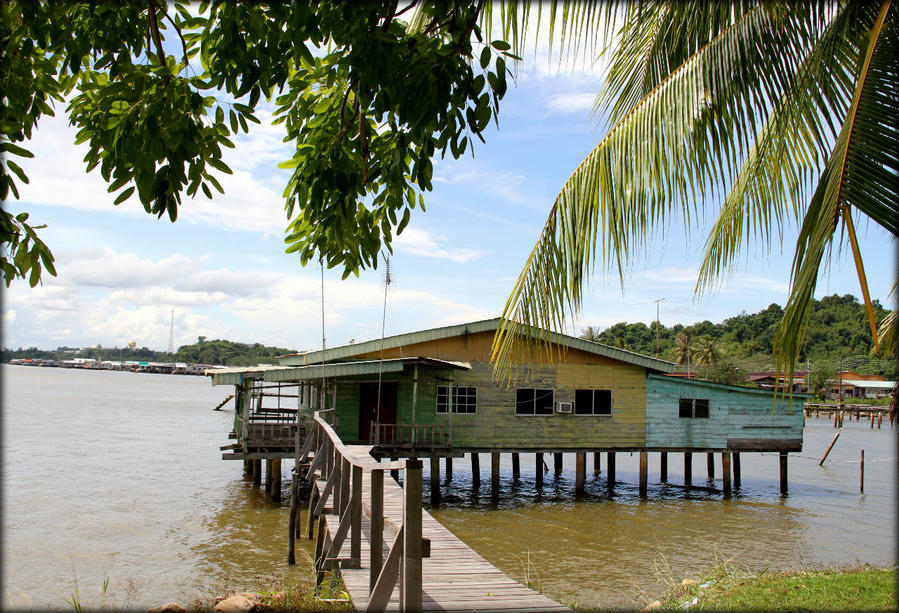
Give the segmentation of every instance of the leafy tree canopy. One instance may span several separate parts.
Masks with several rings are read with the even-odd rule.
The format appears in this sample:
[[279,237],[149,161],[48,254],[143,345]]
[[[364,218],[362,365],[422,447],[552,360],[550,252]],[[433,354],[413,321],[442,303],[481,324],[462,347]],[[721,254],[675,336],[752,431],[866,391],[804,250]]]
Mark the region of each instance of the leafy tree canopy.
[[[478,20],[486,3],[432,0],[399,7],[397,0],[369,2],[258,3],[206,0],[193,8],[186,0],[133,2],[38,2],[14,0],[0,4],[0,72],[4,80],[0,122],[0,147],[3,153],[0,198],[19,197],[19,186],[29,180],[15,159],[34,156],[26,147],[42,115],[54,115],[53,104],[67,102],[67,114],[78,130],[77,143],[87,142],[86,170],[100,172],[119,204],[135,194],[148,214],[175,220],[184,198],[223,192],[215,174],[232,172],[222,160],[223,147],[233,147],[230,137],[259,122],[254,113],[262,100],[272,102],[296,154],[280,166],[294,170],[285,191],[288,252],[298,252],[303,263],[321,257],[329,267],[342,266],[345,276],[377,263],[377,255],[404,229],[414,208],[424,208],[423,193],[431,189],[433,155],[460,157],[494,118],[505,90],[510,45],[500,40],[485,42]],[[55,275],[53,256],[27,215],[4,210],[0,216],[1,267],[6,285],[19,276],[36,285],[44,271]],[[414,27],[405,13],[414,8]]]

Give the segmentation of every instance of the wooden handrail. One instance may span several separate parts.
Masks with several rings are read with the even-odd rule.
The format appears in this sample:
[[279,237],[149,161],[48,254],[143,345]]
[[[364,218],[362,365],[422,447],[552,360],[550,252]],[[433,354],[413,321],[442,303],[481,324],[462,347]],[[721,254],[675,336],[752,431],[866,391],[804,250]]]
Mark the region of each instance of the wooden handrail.
[[[314,421],[318,427],[308,433],[304,450],[315,451],[306,478],[312,478],[316,471],[327,480],[319,498],[310,505],[310,522],[319,515],[319,530],[315,552],[317,584],[321,582],[325,569],[360,568],[362,528],[363,492],[362,487],[363,469],[370,470],[371,500],[368,505],[371,513],[369,603],[368,611],[384,611],[402,568],[401,595],[401,611],[419,611],[422,605],[422,462],[416,459],[379,463],[374,458],[357,456],[344,444],[331,425],[316,410]],[[398,527],[394,541],[383,564],[384,527],[383,488],[385,470],[405,470],[403,523]],[[330,538],[324,513],[329,497],[339,521],[334,538]],[[350,557],[338,558],[347,536],[350,540]],[[289,539],[296,538],[296,522],[289,526]],[[294,558],[289,547],[289,562]]]

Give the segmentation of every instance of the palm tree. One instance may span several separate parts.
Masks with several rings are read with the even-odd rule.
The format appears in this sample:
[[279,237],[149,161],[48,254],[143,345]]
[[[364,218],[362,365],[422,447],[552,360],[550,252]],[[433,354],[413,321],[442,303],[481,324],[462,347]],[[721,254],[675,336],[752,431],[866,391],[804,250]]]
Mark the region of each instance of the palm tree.
[[708,379],[710,367],[717,364],[721,354],[715,341],[710,336],[703,336],[697,340],[697,345],[693,353],[693,357],[696,364],[705,366],[705,379]]
[[692,338],[689,333],[681,332],[676,335],[675,340],[675,346],[672,350],[672,354],[676,364],[687,366],[687,375],[690,379],[691,371],[691,358],[693,350],[692,345]]
[[618,269],[621,279],[646,238],[679,213],[691,226],[704,209],[719,213],[707,238],[695,294],[710,293],[737,264],[742,246],[754,237],[767,247],[778,244],[787,223],[799,224],[791,275],[791,292],[776,339],[776,364],[791,377],[805,331],[820,268],[830,255],[838,228],[849,240],[874,336],[876,324],[855,234],[854,218],[869,218],[895,238],[899,232],[899,9],[887,0],[879,6],[866,3],[817,2],[793,4],[744,0],[740,2],[633,2],[620,6],[601,3],[562,14],[560,39],[583,36],[596,21],[595,10],[624,16],[608,53],[612,60],[596,108],[611,108],[610,130],[561,188],[543,230],[507,302],[493,348],[498,377],[511,376],[511,366],[551,338],[534,330],[560,328],[567,314],[577,313],[589,273],[598,258],[603,266]]

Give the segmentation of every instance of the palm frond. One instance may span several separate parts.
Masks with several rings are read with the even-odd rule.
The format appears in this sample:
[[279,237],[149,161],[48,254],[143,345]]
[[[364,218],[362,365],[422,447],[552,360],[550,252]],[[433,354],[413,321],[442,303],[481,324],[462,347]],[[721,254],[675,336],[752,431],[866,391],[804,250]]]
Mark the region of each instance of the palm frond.
[[[604,265],[614,260],[623,281],[625,268],[640,240],[661,224],[672,211],[679,211],[688,223],[703,197],[713,195],[720,182],[730,179],[747,152],[761,115],[766,117],[770,104],[796,71],[809,44],[806,33],[815,31],[813,26],[775,29],[766,10],[748,11],[659,84],[611,129],[568,180],[555,202],[542,233],[515,286],[503,314],[504,323],[494,340],[493,357],[498,371],[508,374],[513,358],[509,333],[519,326],[562,329],[566,312],[576,312],[598,249]],[[767,45],[757,45],[760,33],[775,32],[777,40]],[[803,13],[795,19],[808,19]]]
[[[876,89],[884,85],[883,73],[892,71],[894,81],[899,67],[896,57],[883,58],[882,53],[895,52],[896,14],[888,2],[884,2],[871,29],[864,59],[859,69],[855,94],[832,153],[813,196],[797,241],[790,297],[784,310],[784,317],[775,337],[775,355],[777,370],[786,372],[788,378],[792,377],[808,321],[819,271],[825,252],[830,249],[838,222],[841,215],[850,232],[854,232],[848,206],[861,201],[880,214],[877,193],[896,189],[895,179],[899,174],[899,164],[895,153],[878,152],[868,143],[875,135],[869,122],[874,121],[883,130],[889,131],[883,120],[891,121],[886,113],[893,112],[893,139],[899,134],[895,121],[895,100],[885,100]],[[885,189],[878,190],[876,184],[860,189],[858,174],[865,173],[864,164],[878,164],[893,177],[891,184],[889,175],[881,179],[886,181]],[[866,296],[866,307],[871,318],[873,314],[870,298]],[[860,272],[860,282],[866,291],[866,282]],[[891,204],[883,203],[888,210]]]

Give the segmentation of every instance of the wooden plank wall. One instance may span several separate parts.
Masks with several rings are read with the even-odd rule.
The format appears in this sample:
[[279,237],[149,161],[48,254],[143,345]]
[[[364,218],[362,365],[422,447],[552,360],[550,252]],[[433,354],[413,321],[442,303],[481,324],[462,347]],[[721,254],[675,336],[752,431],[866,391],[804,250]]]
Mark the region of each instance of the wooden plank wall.
[[[751,441],[772,443],[768,446],[778,447],[774,440],[801,442],[803,423],[803,398],[794,399],[791,407],[788,400],[778,399],[777,406],[773,405],[773,393],[713,384],[649,375],[646,393],[647,403],[646,446],[652,448],[666,447],[679,448],[685,447],[713,449],[721,449],[737,447],[753,448]],[[679,398],[704,398],[710,401],[709,418],[679,418]],[[742,441],[734,446],[733,441]]]

